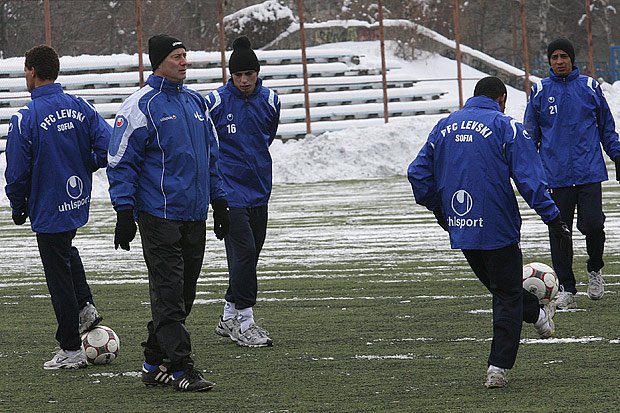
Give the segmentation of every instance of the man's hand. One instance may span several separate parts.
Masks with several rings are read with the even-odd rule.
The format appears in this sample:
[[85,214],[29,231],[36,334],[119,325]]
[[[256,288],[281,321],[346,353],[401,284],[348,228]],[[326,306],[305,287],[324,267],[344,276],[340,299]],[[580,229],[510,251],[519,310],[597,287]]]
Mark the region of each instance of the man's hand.
[[13,211],[12,214],[12,219],[16,226],[17,225],[23,225],[25,222],[28,216],[27,212],[19,212]]
[[572,236],[571,231],[568,227],[566,223],[561,220],[560,215],[548,223],[549,231],[551,237],[554,237],[559,240],[560,247],[568,256],[572,256]]
[[438,224],[446,231],[448,231],[448,226],[446,221],[440,208],[436,208],[433,212]]
[[222,240],[228,234],[229,230],[229,212],[227,200],[224,198],[220,198],[212,201],[211,205],[213,210],[214,228],[214,232],[218,240]]
[[115,249],[118,249],[119,245],[123,250],[130,251],[130,243],[135,237],[137,228],[134,219],[133,210],[130,209],[126,210],[117,211],[117,220],[115,228],[114,241]]

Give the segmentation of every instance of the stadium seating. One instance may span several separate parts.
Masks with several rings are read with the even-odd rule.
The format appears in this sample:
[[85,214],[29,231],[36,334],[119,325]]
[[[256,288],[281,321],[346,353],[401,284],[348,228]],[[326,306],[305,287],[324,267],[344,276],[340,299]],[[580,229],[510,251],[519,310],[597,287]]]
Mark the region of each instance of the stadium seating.
[[[361,63],[363,57],[348,49],[308,49],[307,58],[308,84],[312,129],[314,134],[356,126],[363,126],[383,121],[383,85],[380,67]],[[61,57],[61,73],[58,80],[67,91],[89,100],[111,125],[122,100],[139,88],[138,56],[114,55],[106,56]],[[261,76],[265,85],[277,91],[282,103],[281,124],[278,133],[279,139],[302,138],[306,133],[301,54],[299,50],[256,51],[261,63]],[[435,87],[420,84],[405,73],[396,73],[394,64],[387,64],[388,110],[390,117],[406,117],[424,114],[447,113],[458,109],[458,102],[443,97],[446,92]],[[23,75],[23,58],[0,59],[0,151],[4,150],[10,117],[21,107],[30,102],[30,95],[26,90]],[[219,52],[188,52],[188,59],[191,63],[186,82],[188,86],[205,94],[222,85],[222,74]],[[144,56],[145,78],[150,72],[148,58]]]

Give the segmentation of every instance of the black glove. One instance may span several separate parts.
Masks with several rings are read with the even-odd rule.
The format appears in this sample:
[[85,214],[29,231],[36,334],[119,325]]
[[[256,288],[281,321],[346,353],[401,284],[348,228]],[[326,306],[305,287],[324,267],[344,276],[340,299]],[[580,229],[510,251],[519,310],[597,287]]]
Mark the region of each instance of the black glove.
[[615,158],[614,159],[616,175],[616,179],[619,183],[620,181],[620,156]]
[[17,225],[23,225],[25,222],[28,216],[27,212],[19,212],[13,211],[12,214],[12,219],[16,226]]
[[129,251],[130,247],[129,243],[135,238],[137,228],[134,219],[133,210],[130,209],[126,210],[117,211],[117,220],[115,228],[114,241],[115,249],[118,249],[119,245],[123,250]]
[[571,232],[566,223],[561,220],[560,215],[548,223],[549,231],[551,237],[558,239],[561,248],[567,256],[572,256],[572,237]]
[[227,200],[224,198],[220,198],[212,201],[211,205],[213,210],[214,227],[213,229],[217,239],[222,240],[228,234],[229,230],[229,212]]
[[446,221],[440,208],[436,208],[433,212],[438,224],[446,231],[448,231],[448,226]]

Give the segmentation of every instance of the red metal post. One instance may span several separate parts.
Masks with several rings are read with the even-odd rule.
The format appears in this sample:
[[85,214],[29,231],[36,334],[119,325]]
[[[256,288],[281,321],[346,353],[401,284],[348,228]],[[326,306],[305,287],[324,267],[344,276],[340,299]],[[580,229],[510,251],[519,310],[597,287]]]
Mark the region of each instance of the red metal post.
[[587,74],[591,77],[595,77],[595,69],[593,55],[593,47],[592,34],[590,7],[591,8],[590,0],[585,0],[586,18],[586,27],[587,37],[588,51]]
[[523,50],[522,48],[523,57],[523,61],[525,73],[524,86],[526,95],[529,96],[531,86],[530,79],[529,49],[528,45],[528,41],[526,21],[526,17],[525,0],[520,0],[520,6],[519,4],[520,12],[521,26],[522,38]]
[[454,8],[453,8],[455,31],[455,35],[457,71],[457,78],[459,94],[459,107],[462,108],[463,106],[463,92],[462,79],[461,62],[460,39],[460,23],[459,19],[460,15],[460,0],[454,0]]
[[381,61],[382,67],[383,98],[384,123],[389,123],[388,99],[387,86],[387,74],[385,54],[385,44],[383,14],[383,1],[379,0],[379,18],[380,40]]
[[143,53],[143,44],[142,42],[143,38],[141,16],[141,0],[135,0],[135,11],[136,25],[137,47],[138,58],[139,80],[139,86],[143,88],[144,82],[144,76]]
[[223,85],[227,83],[225,50],[226,48],[225,36],[223,4],[223,0],[218,0],[217,5],[217,9],[219,25],[219,40],[220,52],[222,75],[222,79]]
[[304,90],[304,99],[306,123],[306,135],[312,135],[311,126],[310,103],[309,97],[308,76],[307,66],[306,47],[304,23],[304,7],[303,0],[297,0],[298,7],[298,11],[300,27],[300,37],[301,53],[303,74]]
[[52,47],[52,42],[51,23],[51,19],[50,0],[44,0],[43,5],[44,3],[44,9],[45,31],[45,41],[47,46]]

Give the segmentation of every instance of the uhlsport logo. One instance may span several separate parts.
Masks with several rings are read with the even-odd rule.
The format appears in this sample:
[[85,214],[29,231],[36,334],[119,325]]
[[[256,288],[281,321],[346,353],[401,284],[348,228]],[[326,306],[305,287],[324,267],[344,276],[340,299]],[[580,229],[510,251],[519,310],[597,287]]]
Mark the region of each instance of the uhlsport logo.
[[68,195],[72,200],[68,202],[63,202],[63,204],[58,206],[59,212],[63,212],[70,211],[75,209],[79,209],[90,202],[90,195],[82,197],[84,188],[83,182],[81,178],[75,175],[68,177],[66,184],[66,191]]
[[228,113],[227,115],[227,119],[229,122],[233,120],[233,115],[232,113]]
[[66,183],[66,190],[68,195],[73,199],[77,199],[81,197],[83,189],[83,182],[80,177],[74,175],[69,177]]
[[458,190],[453,194],[451,202],[452,209],[458,216],[463,216],[470,212],[473,205],[473,201],[471,195],[467,191],[463,190]]
[[551,95],[548,99],[548,102],[552,104],[553,103],[555,102],[555,98],[552,96]]
[[176,120],[177,118],[178,117],[174,114],[160,118],[160,122],[163,122],[171,120]]
[[483,217],[475,218],[460,218],[470,213],[473,207],[473,198],[467,191],[460,189],[453,194],[451,201],[451,209],[457,216],[448,216],[448,226],[461,228],[466,227],[483,227]]

